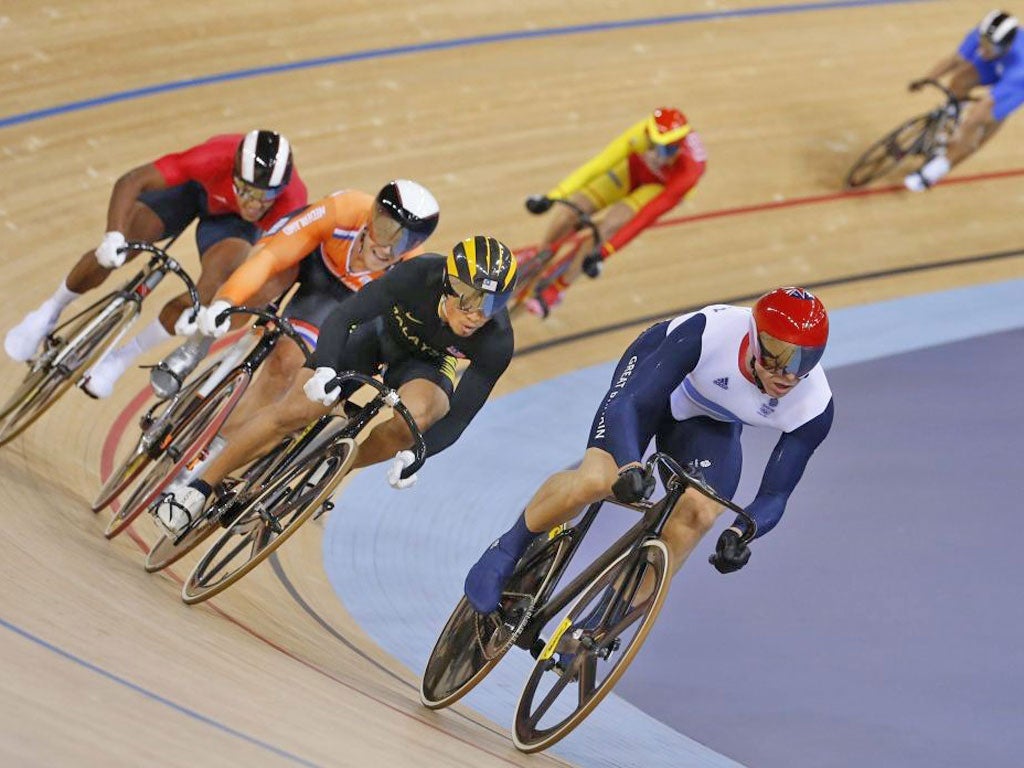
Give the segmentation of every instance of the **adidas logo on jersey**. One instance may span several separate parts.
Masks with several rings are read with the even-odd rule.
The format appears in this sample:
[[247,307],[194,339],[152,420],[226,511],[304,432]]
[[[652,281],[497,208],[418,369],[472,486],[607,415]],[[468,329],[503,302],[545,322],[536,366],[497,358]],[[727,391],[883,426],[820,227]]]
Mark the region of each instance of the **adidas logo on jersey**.
[[723,389],[728,391],[729,385],[729,377],[714,379],[713,383]]

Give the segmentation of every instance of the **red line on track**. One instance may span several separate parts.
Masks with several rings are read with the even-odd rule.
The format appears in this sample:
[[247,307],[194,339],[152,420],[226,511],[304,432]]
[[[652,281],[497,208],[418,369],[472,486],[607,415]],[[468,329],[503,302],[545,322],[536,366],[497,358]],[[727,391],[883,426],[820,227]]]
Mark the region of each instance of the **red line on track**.
[[[921,194],[907,192],[901,184],[874,188],[835,192],[819,195],[799,197],[784,200],[716,210],[705,213],[665,218],[651,226],[658,227],[676,226],[707,220],[827,203],[850,199],[891,194]],[[1013,169],[1002,171],[948,178],[936,186],[942,187],[1019,177],[1024,175],[1024,169]]]

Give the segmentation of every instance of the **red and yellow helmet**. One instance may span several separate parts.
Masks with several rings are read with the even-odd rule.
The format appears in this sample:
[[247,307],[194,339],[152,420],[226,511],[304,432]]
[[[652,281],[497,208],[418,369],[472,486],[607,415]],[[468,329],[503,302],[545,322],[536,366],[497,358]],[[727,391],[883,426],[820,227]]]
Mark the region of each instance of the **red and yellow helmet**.
[[691,129],[686,117],[680,110],[670,107],[660,107],[655,109],[649,117],[647,123],[647,134],[652,143],[660,146],[676,144],[684,139]]

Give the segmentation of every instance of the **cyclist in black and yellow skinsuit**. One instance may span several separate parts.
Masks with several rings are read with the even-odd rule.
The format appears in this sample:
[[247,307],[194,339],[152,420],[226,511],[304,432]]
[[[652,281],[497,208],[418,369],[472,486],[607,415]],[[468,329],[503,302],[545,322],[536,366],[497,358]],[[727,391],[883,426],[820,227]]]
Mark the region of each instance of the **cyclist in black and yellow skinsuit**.
[[[200,478],[160,502],[192,518],[201,512],[215,484],[287,435],[314,420],[353,392],[325,389],[339,371],[354,370],[373,375],[383,371],[384,382],[396,389],[425,437],[428,458],[454,443],[478,412],[511,360],[514,346],[513,332],[505,306],[516,283],[516,261],[508,247],[491,237],[477,236],[459,242],[447,257],[430,253],[402,263],[340,305],[322,326],[312,369],[299,372],[287,396],[232,435],[219,455],[202,472]],[[403,470],[413,462],[412,437],[402,418],[393,418],[376,426],[361,444],[355,467],[368,466],[394,457],[387,476],[392,487],[405,488],[415,483],[415,476],[403,477]],[[470,362],[456,385],[455,368],[459,358]]]

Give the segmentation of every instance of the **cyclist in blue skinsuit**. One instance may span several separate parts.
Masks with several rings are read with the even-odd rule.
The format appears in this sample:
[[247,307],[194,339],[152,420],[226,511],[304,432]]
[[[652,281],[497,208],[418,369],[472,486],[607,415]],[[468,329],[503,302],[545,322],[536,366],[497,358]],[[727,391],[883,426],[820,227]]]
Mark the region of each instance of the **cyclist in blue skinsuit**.
[[[611,494],[623,502],[637,501],[653,489],[653,480],[644,475],[641,462],[650,441],[701,476],[722,496],[730,499],[738,486],[742,460],[739,436],[745,424],[783,432],[768,461],[758,493],[746,509],[756,522],[758,537],[776,526],[810,458],[831,429],[834,412],[831,389],[819,362],[827,342],[828,320],[825,308],[815,296],[801,288],[780,288],[763,295],[752,309],[718,304],[649,327],[628,347],[615,370],[608,393],[596,412],[583,461],[575,468],[556,473],[546,480],[508,531],[501,535],[470,569],[464,591],[473,608],[484,614],[494,610],[517,561],[536,536],[574,518],[580,509]],[[672,513],[662,533],[677,571],[724,508],[689,489]],[[741,540],[744,524],[740,520],[719,535],[714,566],[724,574],[744,567],[751,551]]]
[[948,174],[951,169],[975,152],[994,135],[1004,120],[1024,102],[1024,37],[1017,36],[1018,20],[1004,11],[994,10],[987,14],[978,27],[967,34],[957,51],[939,61],[922,79],[913,81],[909,86],[911,90],[918,90],[926,80],[937,80],[950,74],[949,88],[958,98],[965,98],[975,86],[988,86],[984,93],[966,106],[960,125],[944,149],[928,159],[919,170],[906,176],[903,183],[908,190],[917,192],[928,189]]

